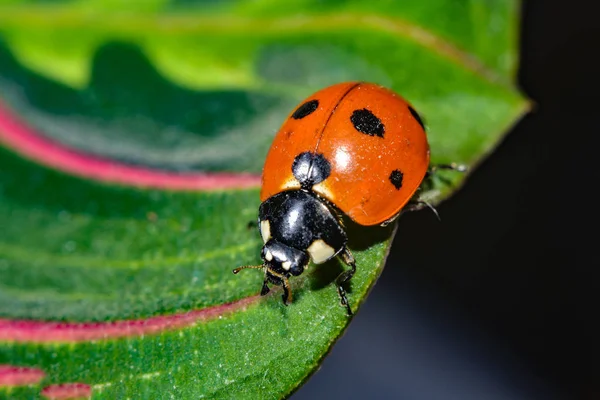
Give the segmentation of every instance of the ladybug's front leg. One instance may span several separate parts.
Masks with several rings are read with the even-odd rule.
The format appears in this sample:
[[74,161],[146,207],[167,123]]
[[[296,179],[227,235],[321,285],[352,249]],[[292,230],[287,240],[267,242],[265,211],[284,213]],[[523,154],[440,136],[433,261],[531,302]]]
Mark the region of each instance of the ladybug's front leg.
[[341,254],[342,260],[352,268],[343,272],[338,276],[336,280],[336,284],[338,288],[338,293],[341,299],[341,303],[347,308],[348,315],[353,315],[352,311],[347,298],[346,292],[342,285],[349,281],[352,278],[356,271],[356,267],[355,260],[351,252],[345,247]]
[[261,296],[264,296],[270,292],[270,288],[268,286],[268,281],[269,281],[267,277],[265,277],[261,291]]
[[[292,301],[292,295],[290,286],[289,281],[287,277],[274,271],[270,269],[267,269],[266,278],[272,283],[279,286],[282,286],[284,292],[282,298],[284,305],[289,305]],[[263,291],[266,284],[266,279],[263,287]]]
[[283,292],[282,299],[285,306],[289,305],[292,301],[292,295],[291,290],[288,279],[285,276],[282,280],[282,285],[284,293]]

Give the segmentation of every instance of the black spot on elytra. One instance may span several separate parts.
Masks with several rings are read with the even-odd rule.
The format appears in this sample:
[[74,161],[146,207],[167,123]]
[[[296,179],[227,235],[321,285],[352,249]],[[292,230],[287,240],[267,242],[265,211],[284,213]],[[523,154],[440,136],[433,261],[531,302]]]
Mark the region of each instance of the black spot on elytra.
[[306,102],[297,108],[295,112],[292,114],[292,118],[297,119],[295,120],[301,119],[309,115],[315,111],[318,107],[319,105],[319,101],[315,99],[316,100],[311,100],[307,102]]
[[418,113],[410,106],[408,107],[411,114],[417,121],[421,126],[423,129],[424,131],[425,129],[425,127],[422,119]]
[[397,170],[392,171],[392,172],[389,177],[390,182],[394,185],[397,190],[399,190],[402,186],[403,177],[403,173],[399,170],[395,169]]
[[355,110],[350,118],[351,121],[356,130],[362,133],[372,136],[377,136],[383,138],[385,129],[383,124],[379,118],[375,116],[372,112],[365,108],[363,109]]
[[303,152],[294,159],[292,166],[292,171],[295,177],[300,183],[303,188],[309,188],[327,179],[331,172],[331,166],[328,160],[321,154],[317,154],[309,152]]

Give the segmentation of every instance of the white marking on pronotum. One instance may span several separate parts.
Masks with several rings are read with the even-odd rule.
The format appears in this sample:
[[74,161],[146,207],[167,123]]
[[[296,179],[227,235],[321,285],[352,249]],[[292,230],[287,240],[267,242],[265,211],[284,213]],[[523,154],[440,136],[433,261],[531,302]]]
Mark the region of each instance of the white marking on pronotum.
[[271,237],[270,226],[270,222],[267,220],[262,220],[260,223],[260,230],[264,243],[266,243]]
[[272,261],[273,257],[272,253],[268,250],[265,253],[265,259],[268,261]]
[[308,248],[307,250],[315,264],[319,264],[325,262],[335,254],[335,250],[321,239],[317,239]]
[[294,178],[293,178],[291,179],[290,179],[281,186],[281,191],[285,190],[294,189],[299,189],[302,187],[301,186],[298,180]]
[[320,195],[330,201],[335,201],[335,197],[328,187],[328,186],[324,183],[328,181],[324,181],[322,182],[317,184],[313,186],[313,190]]
[[286,270],[290,270],[291,266],[291,262],[290,261],[286,261],[282,263],[282,268]]

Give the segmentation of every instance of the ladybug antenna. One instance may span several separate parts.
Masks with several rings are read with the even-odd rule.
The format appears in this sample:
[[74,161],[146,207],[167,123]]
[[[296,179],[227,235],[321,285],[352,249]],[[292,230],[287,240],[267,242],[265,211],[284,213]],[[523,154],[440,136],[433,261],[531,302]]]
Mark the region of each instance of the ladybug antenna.
[[262,269],[266,267],[263,265],[257,265],[255,266],[242,266],[234,269],[233,272],[234,274],[238,274],[241,270],[246,269]]

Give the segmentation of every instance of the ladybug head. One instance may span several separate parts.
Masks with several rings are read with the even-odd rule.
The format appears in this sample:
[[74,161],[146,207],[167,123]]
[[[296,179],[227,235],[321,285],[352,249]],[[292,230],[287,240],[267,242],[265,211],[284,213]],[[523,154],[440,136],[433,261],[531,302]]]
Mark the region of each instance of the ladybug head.
[[267,271],[276,277],[278,275],[288,277],[291,275],[296,276],[301,275],[310,259],[309,255],[305,252],[285,245],[273,239],[264,244],[261,254],[265,267],[267,267]]
[[296,276],[301,275],[311,258],[307,252],[285,245],[274,239],[268,239],[263,248],[261,254],[263,261],[263,265],[247,266],[238,267],[234,269],[232,273],[236,274],[245,269],[262,269],[265,274],[265,278],[261,292],[261,295],[266,295],[270,290],[267,283],[271,283],[283,287],[284,292],[282,297],[285,305],[288,305],[291,301],[291,293],[288,279],[291,275]]

